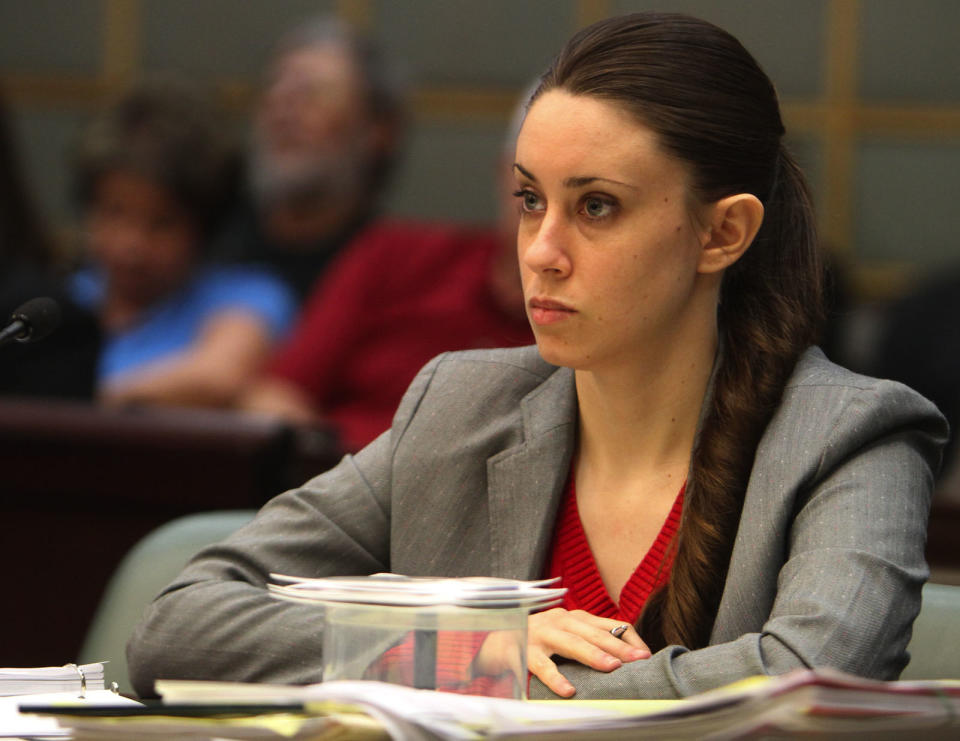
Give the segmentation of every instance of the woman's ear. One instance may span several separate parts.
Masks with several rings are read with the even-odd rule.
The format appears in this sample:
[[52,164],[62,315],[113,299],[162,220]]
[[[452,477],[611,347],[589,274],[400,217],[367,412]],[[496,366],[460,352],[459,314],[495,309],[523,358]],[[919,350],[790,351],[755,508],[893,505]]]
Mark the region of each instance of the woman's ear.
[[741,193],[726,197],[708,206],[707,221],[709,225],[709,235],[703,248],[698,268],[700,273],[714,273],[722,271],[738,260],[749,247],[756,235],[763,221],[764,207],[758,198],[751,194]]

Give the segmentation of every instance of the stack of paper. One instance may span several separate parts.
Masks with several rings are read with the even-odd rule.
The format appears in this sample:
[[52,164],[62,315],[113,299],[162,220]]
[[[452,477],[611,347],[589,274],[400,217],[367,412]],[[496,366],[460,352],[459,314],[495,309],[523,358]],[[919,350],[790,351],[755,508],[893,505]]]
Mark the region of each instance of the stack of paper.
[[61,710],[66,710],[72,707],[110,707],[114,708],[136,706],[141,704],[109,690],[88,691],[83,699],[76,692],[48,693],[29,695],[8,696],[0,698],[0,738],[35,739],[74,738],[72,730],[62,727],[54,716],[33,713],[34,708],[48,708],[55,707]]
[[754,677],[685,700],[577,701],[533,702],[432,692],[372,682],[331,682],[302,687],[257,686],[223,683],[157,681],[157,689],[167,701],[212,703],[295,699],[303,703],[306,712],[320,713],[330,708],[359,710],[378,720],[394,739],[428,738],[567,739],[733,739],[818,734],[832,738],[902,738],[904,734],[923,732],[925,741],[960,737],[960,682],[950,680],[899,682],[871,681],[830,670],[799,670],[779,677]]
[[0,668],[0,696],[61,692],[79,692],[83,689],[91,691],[104,689],[104,668],[102,663],[78,665],[70,664],[60,667]]
[[59,721],[63,736],[43,735],[43,741],[49,738],[65,738],[71,741],[167,741],[174,739],[188,741],[388,741],[390,737],[379,723],[367,716],[356,714],[331,714],[320,716],[278,712],[249,713],[227,712],[214,713],[204,710],[192,715],[182,710],[168,714],[149,707],[135,708],[118,708],[114,716],[105,716],[106,709],[84,711],[79,708],[65,708],[57,715],[46,719]]
[[104,668],[102,662],[82,665],[69,664],[61,667],[0,668],[0,738],[72,738],[72,732],[59,726],[55,718],[34,714],[31,708],[55,706],[62,708],[80,705],[84,707],[98,706],[139,705],[135,701],[124,698],[112,691],[104,689]]
[[[925,741],[960,737],[960,682],[942,680],[923,682],[875,682],[833,672],[801,670],[781,677],[756,677],[687,700],[563,701],[531,702],[433,692],[374,682],[333,682],[301,687],[199,682],[157,681],[157,688],[171,712],[165,718],[163,706],[118,712],[112,717],[93,717],[79,709],[59,712],[61,724],[73,727],[76,738],[127,739],[160,737],[174,729],[185,737],[230,739],[331,738],[340,733],[357,733],[360,738],[390,737],[401,741],[447,739],[621,739],[719,739],[764,738],[811,734],[832,738],[901,739],[922,733]],[[300,704],[292,713],[270,712],[271,704],[281,702]],[[250,713],[241,712],[247,702]]]
[[447,605],[478,608],[521,607],[540,609],[558,604],[566,588],[549,588],[557,579],[526,581],[488,577],[447,578],[415,577],[383,573],[369,576],[307,579],[277,574],[270,575],[276,583],[268,585],[270,593],[280,598],[304,602],[331,602],[394,606],[430,606]]

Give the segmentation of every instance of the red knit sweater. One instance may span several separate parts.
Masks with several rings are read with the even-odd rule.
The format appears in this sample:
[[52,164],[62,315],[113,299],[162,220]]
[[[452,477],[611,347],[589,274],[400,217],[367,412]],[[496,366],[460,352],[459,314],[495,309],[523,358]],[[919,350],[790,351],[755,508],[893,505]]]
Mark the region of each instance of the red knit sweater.
[[685,486],[681,489],[656,539],[621,591],[619,605],[614,604],[603,583],[584,531],[577,506],[574,478],[572,474],[558,515],[550,560],[546,577],[561,577],[560,585],[568,589],[561,606],[569,610],[581,609],[595,615],[612,618],[635,624],[649,596],[669,580],[674,551],[669,548],[680,524]]

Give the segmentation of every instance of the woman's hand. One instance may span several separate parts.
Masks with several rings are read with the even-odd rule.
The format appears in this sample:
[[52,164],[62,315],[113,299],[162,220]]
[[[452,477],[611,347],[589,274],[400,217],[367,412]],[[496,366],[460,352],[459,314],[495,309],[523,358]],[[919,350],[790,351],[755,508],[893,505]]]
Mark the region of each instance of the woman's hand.
[[568,698],[576,692],[575,687],[562,675],[552,657],[559,656],[576,661],[599,671],[609,672],[628,662],[649,658],[651,653],[632,625],[617,638],[610,630],[626,624],[621,621],[596,616],[581,610],[569,611],[560,607],[529,615],[528,622],[527,662],[529,670],[557,695]]

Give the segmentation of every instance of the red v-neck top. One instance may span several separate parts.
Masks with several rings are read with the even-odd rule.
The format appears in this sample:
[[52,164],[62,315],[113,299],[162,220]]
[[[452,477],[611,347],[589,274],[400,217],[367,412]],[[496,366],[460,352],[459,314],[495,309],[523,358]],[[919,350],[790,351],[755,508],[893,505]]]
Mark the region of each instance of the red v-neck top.
[[581,609],[595,615],[612,618],[635,624],[649,596],[668,581],[675,551],[669,547],[678,529],[681,517],[685,486],[683,485],[656,539],[621,591],[619,605],[615,604],[605,588],[584,531],[577,505],[574,477],[572,473],[558,514],[547,577],[561,577],[560,585],[568,589],[561,606],[569,610]]

